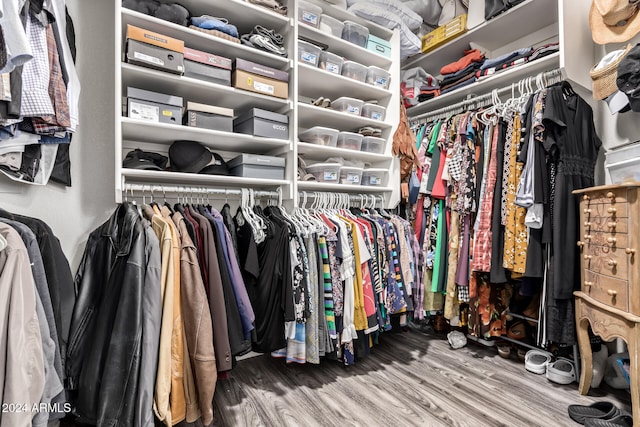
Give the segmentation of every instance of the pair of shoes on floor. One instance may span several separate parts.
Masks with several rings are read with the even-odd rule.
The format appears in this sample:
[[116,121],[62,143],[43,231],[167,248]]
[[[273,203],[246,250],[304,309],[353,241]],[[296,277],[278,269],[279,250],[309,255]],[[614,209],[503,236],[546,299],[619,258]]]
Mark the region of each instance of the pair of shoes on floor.
[[530,372],[541,375],[546,374],[547,379],[558,384],[572,384],[576,379],[576,371],[573,361],[565,358],[559,358],[552,362],[552,356],[547,352],[541,350],[533,349],[527,352],[525,356],[525,369]]
[[509,342],[505,341],[499,341],[496,345],[499,356],[506,359],[510,358],[514,349],[518,360],[521,362],[525,362],[526,350],[522,348],[518,348]]
[[613,403],[606,401],[599,401],[589,405],[569,405],[568,409],[568,413],[571,418],[578,423],[590,427],[615,427],[622,426],[633,427],[633,418],[628,412],[616,407]]
[[331,105],[331,100],[328,98],[320,97],[312,101],[312,104],[319,107],[325,108],[329,108]]

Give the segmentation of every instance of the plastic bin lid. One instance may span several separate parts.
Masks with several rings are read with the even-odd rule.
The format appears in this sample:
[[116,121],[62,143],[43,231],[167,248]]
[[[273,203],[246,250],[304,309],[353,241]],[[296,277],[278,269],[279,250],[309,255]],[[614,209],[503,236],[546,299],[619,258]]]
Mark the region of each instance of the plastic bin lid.
[[359,99],[348,97],[340,97],[331,102],[333,103],[350,102],[352,102],[363,103],[364,101]]
[[311,128],[310,128],[303,132],[301,132],[301,135],[304,134],[316,132],[335,133],[339,133],[339,130],[332,128],[320,126],[315,126]]

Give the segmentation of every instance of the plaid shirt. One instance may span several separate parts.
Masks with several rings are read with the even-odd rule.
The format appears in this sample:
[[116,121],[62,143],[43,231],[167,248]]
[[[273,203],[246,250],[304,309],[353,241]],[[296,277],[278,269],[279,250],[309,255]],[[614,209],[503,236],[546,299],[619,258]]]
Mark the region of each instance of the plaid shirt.
[[22,91],[21,116],[26,117],[40,117],[55,114],[54,108],[49,95],[49,89],[50,71],[47,44],[47,33],[46,28],[41,22],[29,15],[27,20],[25,29],[32,51],[33,59],[24,64],[22,78],[23,82]]

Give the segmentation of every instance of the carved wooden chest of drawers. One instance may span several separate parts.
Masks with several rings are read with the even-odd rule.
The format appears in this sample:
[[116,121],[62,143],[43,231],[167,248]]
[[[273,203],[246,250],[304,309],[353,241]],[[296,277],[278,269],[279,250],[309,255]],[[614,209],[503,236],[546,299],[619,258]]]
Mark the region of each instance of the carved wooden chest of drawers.
[[637,251],[640,240],[640,183],[594,187],[576,191],[580,196],[580,240],[578,244],[581,248],[582,292],[594,299],[605,304],[640,316],[640,270]]

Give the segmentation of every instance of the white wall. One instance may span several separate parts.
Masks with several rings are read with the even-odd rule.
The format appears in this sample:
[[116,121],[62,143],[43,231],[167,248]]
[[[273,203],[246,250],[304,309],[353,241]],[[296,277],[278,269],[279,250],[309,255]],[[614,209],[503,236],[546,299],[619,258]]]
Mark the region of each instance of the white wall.
[[67,189],[55,183],[42,187],[17,184],[4,177],[0,177],[0,207],[11,212],[40,218],[49,224],[62,243],[64,251],[71,264],[74,274],[81,257],[88,234],[108,218],[114,207],[114,121],[113,102],[114,38],[113,32],[114,10],[113,1],[87,0],[67,0],[67,6],[76,28],[77,66],[82,86],[80,102],[80,127],[74,136],[71,147],[72,179],[73,187]]

